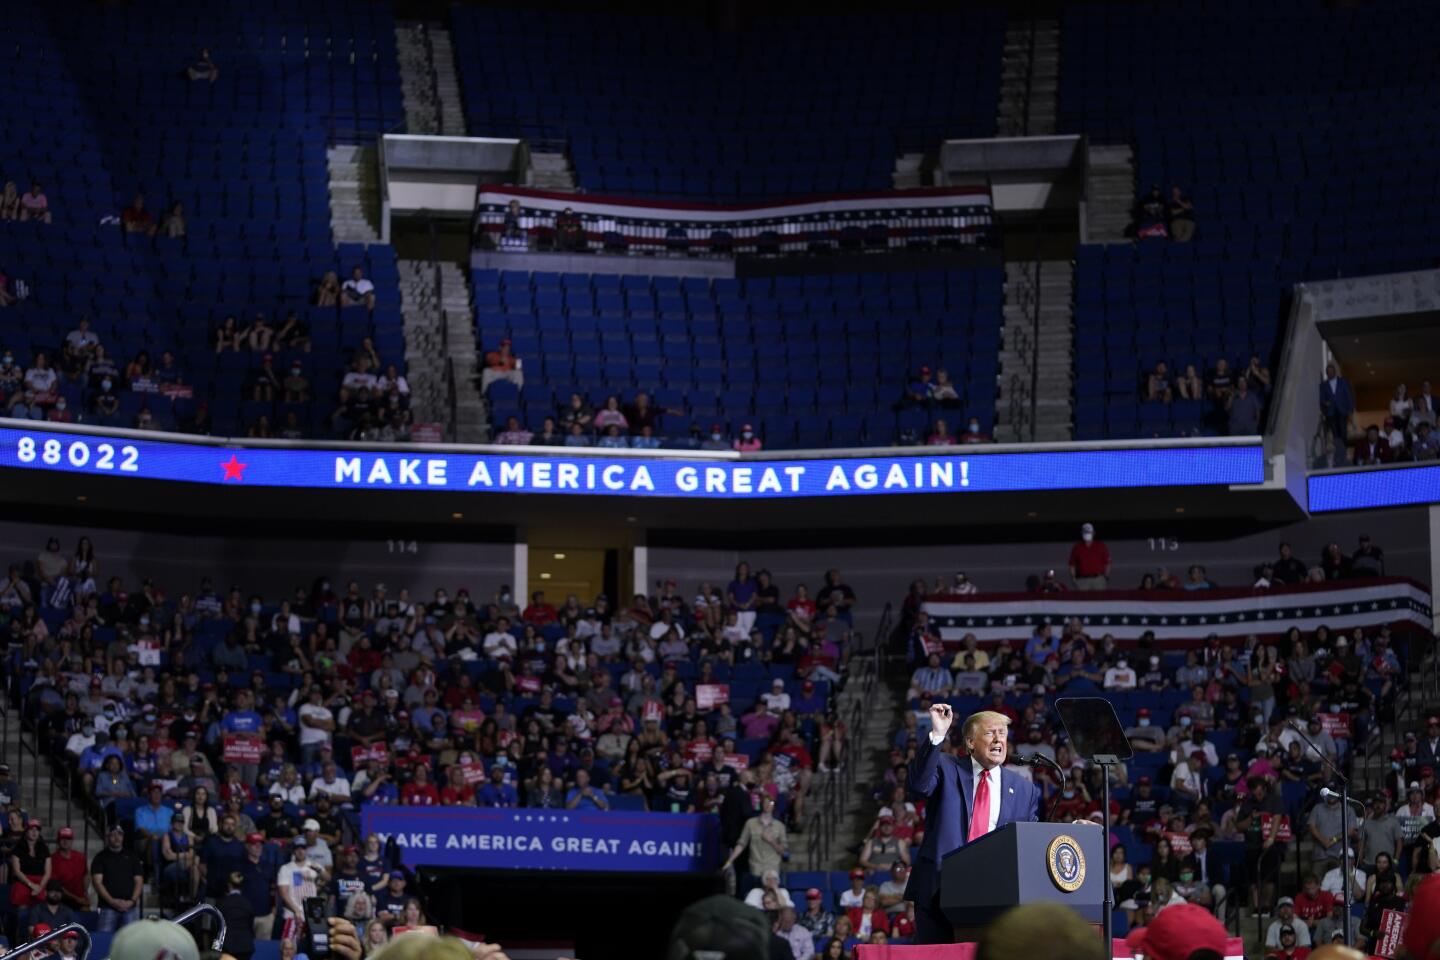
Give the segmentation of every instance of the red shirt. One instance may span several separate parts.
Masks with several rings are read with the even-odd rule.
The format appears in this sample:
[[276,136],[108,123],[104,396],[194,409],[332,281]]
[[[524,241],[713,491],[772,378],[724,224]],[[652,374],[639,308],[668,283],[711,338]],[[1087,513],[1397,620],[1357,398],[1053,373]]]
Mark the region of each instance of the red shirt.
[[537,626],[543,626],[556,622],[559,616],[554,606],[547,604],[532,604],[526,607],[522,614],[522,619],[527,623]]
[[1319,919],[1330,914],[1333,906],[1336,901],[1334,895],[1326,891],[1321,890],[1312,898],[1302,890],[1295,898],[1294,908],[1295,915],[1306,921],[1311,927]]
[[446,785],[439,793],[441,804],[445,806],[464,805],[473,805],[475,800],[475,792],[473,787],[468,785],[458,788]]
[[[870,931],[879,930],[889,934],[889,919],[885,910],[877,908],[870,912]],[[852,924],[852,929],[858,933],[861,928],[861,923],[864,912],[863,907],[852,907],[847,909],[846,913]]]
[[84,898],[88,897],[85,884],[86,872],[86,858],[83,853],[73,849],[67,853],[57,848],[52,852],[51,859],[52,878],[60,882],[65,890],[77,897]]
[[439,793],[434,784],[428,783],[422,786],[412,782],[406,785],[401,792],[402,804],[407,805],[420,805],[429,806],[440,805]]
[[1073,568],[1075,577],[1092,577],[1105,575],[1110,562],[1109,550],[1102,541],[1095,540],[1089,543],[1077,542],[1071,549],[1068,565]]

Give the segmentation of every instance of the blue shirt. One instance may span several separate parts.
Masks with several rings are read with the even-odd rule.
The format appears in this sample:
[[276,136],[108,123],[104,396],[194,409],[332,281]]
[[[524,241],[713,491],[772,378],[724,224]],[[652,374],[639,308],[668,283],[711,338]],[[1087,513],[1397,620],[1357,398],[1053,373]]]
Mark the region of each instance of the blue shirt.
[[498,786],[492,783],[486,783],[477,793],[477,799],[480,806],[485,807],[514,807],[518,805],[518,795],[515,787],[507,783],[503,783]]
[[[583,809],[587,808],[591,809],[600,810],[604,809],[591,796],[582,796],[581,790],[577,787],[570,789],[566,795],[566,806],[569,807],[577,798],[581,798],[574,809]],[[592,787],[592,792],[598,792],[598,788]]]
[[139,830],[143,830],[157,837],[165,833],[169,830],[171,819],[175,812],[173,808],[162,803],[158,808],[153,807],[149,803],[136,809],[134,816],[134,826]]
[[259,733],[262,729],[263,724],[260,714],[253,711],[231,711],[225,714],[220,723],[221,730],[225,733]]
[[1058,654],[1059,648],[1059,639],[1053,635],[1047,639],[1035,634],[1027,643],[1025,649],[1026,658],[1038,662],[1043,662],[1048,655],[1052,653]]

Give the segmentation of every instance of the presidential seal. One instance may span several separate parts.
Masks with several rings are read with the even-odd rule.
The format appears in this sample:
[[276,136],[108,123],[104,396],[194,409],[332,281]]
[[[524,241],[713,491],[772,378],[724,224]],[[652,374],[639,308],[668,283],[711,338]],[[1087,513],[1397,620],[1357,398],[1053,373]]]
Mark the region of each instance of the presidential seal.
[[1061,889],[1067,892],[1074,892],[1083,884],[1086,874],[1086,864],[1078,842],[1070,835],[1059,835],[1047,847],[1047,868],[1052,881]]

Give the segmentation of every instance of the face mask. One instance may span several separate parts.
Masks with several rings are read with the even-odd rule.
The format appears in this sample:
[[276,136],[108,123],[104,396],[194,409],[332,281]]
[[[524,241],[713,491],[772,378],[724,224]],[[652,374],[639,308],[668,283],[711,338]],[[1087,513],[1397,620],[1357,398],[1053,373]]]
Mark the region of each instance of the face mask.
[[442,593],[437,596],[437,602],[442,603],[448,602],[446,595]]
[[1396,761],[1391,763],[1392,770],[1399,771],[1404,765],[1400,762]]
[[262,606],[260,603],[251,603],[250,608],[251,612],[255,614],[259,614],[261,612]]
[[61,399],[56,402],[55,406],[57,410],[65,410],[67,405],[65,399]]
[[1150,718],[1145,717],[1143,718],[1139,718],[1138,724],[1142,727],[1148,727],[1151,722]]
[[1127,669],[1128,665],[1127,661],[1123,659],[1118,660],[1116,665],[1118,669],[1123,670]]
[[1093,538],[1093,534],[1089,533],[1083,533],[1082,536],[1082,540],[1087,543],[1092,542]]
[[500,599],[502,603],[509,603],[511,600],[511,594],[507,592],[500,595]]
[[1183,727],[1188,727],[1191,725],[1192,721],[1191,717],[1187,716],[1180,717],[1180,725]]
[[721,440],[722,436],[719,432],[713,432],[711,435],[711,439],[715,441]]
[[972,433],[978,433],[980,428],[979,423],[971,421],[968,425],[968,431]]
[[301,373],[301,367],[297,366],[291,367],[291,374],[294,376],[299,376]]
[[108,391],[112,386],[112,382],[109,378],[101,380],[102,389]]
[[1180,875],[1181,881],[1187,883],[1193,881],[1193,872],[1189,871],[1182,871]]
[[742,436],[746,439],[750,439],[754,434],[750,431],[743,431]]
[[321,585],[321,590],[326,591],[330,590],[331,585],[328,581],[324,581]]
[[1332,704],[1329,711],[1333,714],[1337,714],[1341,712],[1341,706],[1338,704]]
[[14,360],[13,355],[4,355],[3,361],[5,365],[9,365],[13,364]]
[[1067,789],[1063,791],[1064,798],[1071,798],[1075,795],[1075,791],[1072,789]]
[[142,616],[139,620],[139,624],[142,626],[148,626],[150,622],[150,618],[147,616]]

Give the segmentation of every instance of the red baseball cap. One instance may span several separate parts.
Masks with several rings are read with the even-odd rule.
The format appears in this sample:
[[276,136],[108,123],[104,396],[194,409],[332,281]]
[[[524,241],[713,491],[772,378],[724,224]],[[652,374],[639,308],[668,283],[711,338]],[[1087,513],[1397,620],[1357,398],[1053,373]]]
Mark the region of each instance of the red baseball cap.
[[1226,930],[1207,909],[1191,904],[1175,904],[1158,913],[1148,926],[1134,930],[1127,940],[1132,947],[1142,950],[1148,960],[1183,960],[1197,950],[1209,949],[1224,957],[1228,936]]
[[812,900],[819,900],[822,896],[821,890],[811,887],[806,892],[806,898]]
[[850,873],[850,879],[863,879],[865,876],[865,871],[861,868],[856,867]]
[[52,930],[52,926],[44,922],[35,924],[32,932],[34,936],[38,937],[50,933]]
[[35,818],[31,818],[26,823],[26,829],[35,828],[41,828],[42,824],[40,820]]
[[1143,707],[1137,711],[1137,716],[1144,717],[1150,717],[1150,709]]
[[246,835],[245,842],[248,843],[265,843],[265,838],[261,833],[253,832]]
[[59,839],[73,839],[75,835],[73,829],[69,827],[63,827],[58,830],[57,837]]
[[1429,956],[1432,948],[1440,939],[1440,875],[1432,874],[1417,885],[1413,891],[1409,920],[1404,935],[1404,943],[1411,957],[1422,958]]

